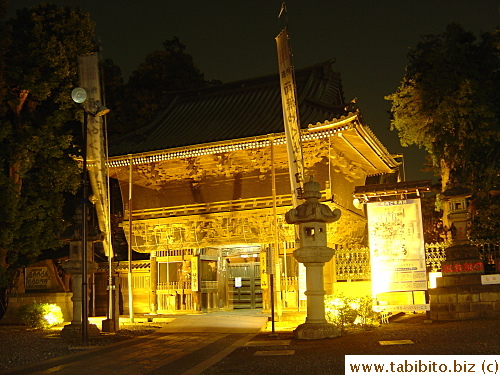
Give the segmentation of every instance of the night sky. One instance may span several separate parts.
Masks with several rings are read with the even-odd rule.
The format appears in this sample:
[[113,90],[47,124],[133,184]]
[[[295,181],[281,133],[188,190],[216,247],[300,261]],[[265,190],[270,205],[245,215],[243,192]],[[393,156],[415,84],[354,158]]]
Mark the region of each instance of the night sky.
[[[286,2],[295,69],[309,66],[335,58],[337,71],[341,73],[346,100],[356,97],[366,122],[391,153],[405,153],[406,180],[426,179],[433,176],[420,172],[426,153],[414,147],[406,148],[401,147],[396,133],[389,130],[390,123],[388,113],[391,104],[384,100],[384,96],[396,90],[403,75],[407,59],[408,48],[416,45],[422,35],[442,33],[450,22],[457,22],[477,35],[482,32],[494,30],[500,23],[500,0],[290,0]],[[54,4],[76,6],[89,13],[97,25],[97,34],[102,44],[104,56],[112,59],[121,68],[125,80],[149,52],[162,49],[162,42],[176,36],[187,46],[187,52],[193,56],[196,65],[208,80],[215,79],[228,82],[278,73],[275,37],[285,24],[284,17],[278,19],[282,0],[98,0],[52,0]],[[42,3],[38,0],[10,0],[11,6],[8,17],[13,17],[16,9]]]

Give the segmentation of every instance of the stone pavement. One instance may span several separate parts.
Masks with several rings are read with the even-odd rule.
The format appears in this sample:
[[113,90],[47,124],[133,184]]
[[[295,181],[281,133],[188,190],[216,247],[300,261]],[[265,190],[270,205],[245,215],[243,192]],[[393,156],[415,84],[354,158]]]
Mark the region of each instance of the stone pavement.
[[[427,323],[425,314],[418,314],[399,314],[389,318],[389,323],[371,330],[355,330],[336,338],[313,340],[299,340],[294,338],[291,331],[278,331],[278,335],[274,337],[267,332],[262,332],[246,344],[238,348],[217,363],[202,372],[203,375],[265,375],[288,374],[339,375],[345,373],[345,360],[347,355],[370,356],[385,356],[398,361],[410,360],[411,356],[428,361],[432,358],[423,356],[438,356],[431,359],[439,361],[439,356],[447,355],[462,361],[463,355],[475,356],[476,363],[484,361],[500,364],[500,319],[484,319],[461,321],[449,321]],[[500,374],[497,366],[493,373]],[[477,368],[476,373],[484,373]]]
[[256,310],[239,311],[180,316],[151,335],[129,340],[16,369],[8,370],[5,374],[165,374],[241,375],[310,374],[319,375],[344,374],[345,355],[382,355],[403,358],[413,355],[452,355],[460,359],[460,355],[474,355],[481,359],[490,358],[500,362],[500,319],[488,319],[426,323],[426,314],[415,314],[397,315],[390,319],[390,323],[369,331],[352,332],[336,338],[316,340],[294,340],[291,330],[278,327],[276,335],[261,330],[266,324],[268,315]]
[[238,347],[242,346],[265,327],[268,319],[267,315],[263,314],[258,310],[244,310],[246,311],[223,312],[200,315],[182,315],[177,317],[162,328],[150,335],[124,341],[118,343],[92,349],[85,349],[80,352],[63,357],[56,358],[39,363],[10,370],[4,374],[90,374],[94,375],[113,374],[127,375],[132,374],[198,374],[226,356]]

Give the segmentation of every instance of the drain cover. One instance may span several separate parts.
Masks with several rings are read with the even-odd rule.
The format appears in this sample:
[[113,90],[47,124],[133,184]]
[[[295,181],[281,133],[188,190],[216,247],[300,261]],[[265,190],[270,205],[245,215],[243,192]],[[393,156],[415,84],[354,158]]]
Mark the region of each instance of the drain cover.
[[293,355],[295,354],[295,350],[270,350],[266,351],[258,351],[254,353],[254,356],[288,356]]
[[382,345],[401,345],[410,344],[414,344],[414,342],[410,340],[393,340],[391,341],[379,341],[379,344]]
[[290,345],[290,340],[268,340],[266,341],[251,341],[247,342],[244,346],[283,346]]

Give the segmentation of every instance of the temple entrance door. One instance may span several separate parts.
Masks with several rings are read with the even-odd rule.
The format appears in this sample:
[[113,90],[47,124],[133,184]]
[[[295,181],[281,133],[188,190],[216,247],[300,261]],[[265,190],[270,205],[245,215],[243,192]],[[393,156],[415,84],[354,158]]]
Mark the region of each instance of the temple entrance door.
[[262,308],[262,295],[260,273],[260,263],[251,261],[249,262],[236,263],[233,261],[228,264],[227,271],[228,299],[229,305],[235,309],[255,309]]

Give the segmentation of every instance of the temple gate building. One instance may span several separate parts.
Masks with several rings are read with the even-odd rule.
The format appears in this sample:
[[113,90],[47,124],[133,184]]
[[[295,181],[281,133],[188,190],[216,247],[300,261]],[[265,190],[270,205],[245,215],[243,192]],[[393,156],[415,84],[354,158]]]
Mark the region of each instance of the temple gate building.
[[[269,247],[278,246],[279,255],[276,287],[282,308],[297,309],[301,302],[301,279],[303,272],[291,254],[296,245],[294,227],[285,222],[284,215],[292,206],[279,80],[278,74],[196,90],[174,93],[168,106],[147,126],[117,140],[110,147],[110,176],[119,180],[124,206],[124,231],[134,251],[151,255],[149,260],[133,262],[132,282],[135,313],[162,313],[180,310],[207,311],[223,308],[265,308],[269,306],[268,283],[269,264],[267,257]],[[325,288],[328,294],[333,293],[340,274],[354,272],[345,269],[339,273],[338,264],[343,256],[352,267],[370,267],[367,253],[366,222],[364,211],[353,205],[353,192],[355,186],[395,179],[398,164],[364,122],[360,112],[352,103],[346,103],[339,73],[332,71],[332,60],[321,64],[296,71],[296,79],[306,180],[312,174],[322,189],[322,203],[341,210],[341,219],[327,226],[328,246],[337,249],[337,255],[324,268]],[[127,268],[122,261],[117,270],[125,281]],[[121,283],[122,295],[128,294],[127,281]],[[123,308],[127,308],[127,298],[123,297]]]

